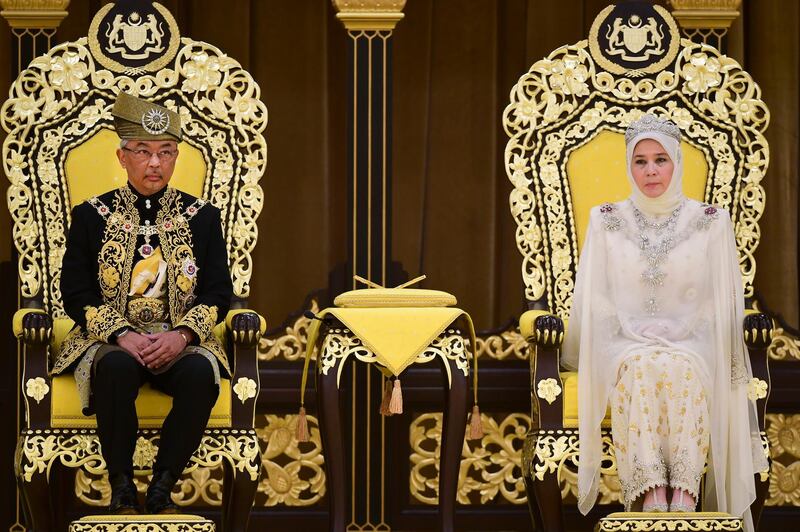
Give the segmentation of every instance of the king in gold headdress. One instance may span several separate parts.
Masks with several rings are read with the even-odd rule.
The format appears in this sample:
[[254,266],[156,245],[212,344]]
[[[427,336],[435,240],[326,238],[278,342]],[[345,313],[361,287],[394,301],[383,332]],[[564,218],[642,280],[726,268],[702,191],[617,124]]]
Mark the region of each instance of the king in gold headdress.
[[112,110],[116,132],[124,140],[169,140],[180,141],[182,137],[180,119],[180,115],[164,107],[149,101],[135,97],[129,94],[121,92],[118,96]]

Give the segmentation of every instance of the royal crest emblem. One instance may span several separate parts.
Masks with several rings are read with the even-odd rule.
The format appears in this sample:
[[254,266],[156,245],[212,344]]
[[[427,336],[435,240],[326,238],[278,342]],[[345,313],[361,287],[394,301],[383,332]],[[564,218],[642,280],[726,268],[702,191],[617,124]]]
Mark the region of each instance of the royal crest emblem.
[[138,75],[145,72],[152,72],[162,68],[175,58],[180,40],[177,24],[168,10],[160,4],[151,0],[118,0],[114,3],[107,5],[100,9],[91,24],[89,32],[89,46],[92,53],[103,66],[115,72],[123,72],[129,75]]
[[162,43],[165,32],[163,28],[163,22],[159,23],[153,14],[148,15],[145,20],[138,12],[133,11],[124,22],[123,16],[119,14],[114,17],[113,21],[106,24],[107,29],[105,33],[109,44],[107,51],[111,53],[118,53],[123,57],[129,59],[147,59],[150,55],[160,53],[164,51]]
[[619,18],[615,19],[607,35],[609,46],[605,51],[609,55],[617,55],[627,61],[639,62],[646,61],[653,55],[661,55],[664,51],[662,45],[664,38],[663,23],[661,28],[653,17],[649,17],[645,23],[639,16],[634,14],[625,23]]
[[680,40],[677,25],[669,13],[660,6],[645,2],[633,1],[618,5],[608,6],[597,16],[590,31],[589,44],[590,52],[598,64],[610,72],[634,77],[659,72],[676,58]]

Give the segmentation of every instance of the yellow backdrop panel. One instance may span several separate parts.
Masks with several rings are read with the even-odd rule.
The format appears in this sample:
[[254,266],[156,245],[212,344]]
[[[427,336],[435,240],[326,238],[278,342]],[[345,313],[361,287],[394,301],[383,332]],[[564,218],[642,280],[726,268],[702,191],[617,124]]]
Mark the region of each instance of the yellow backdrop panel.
[[[119,146],[120,139],[112,130],[102,129],[98,133],[68,153],[65,165],[70,202],[74,206],[93,196],[101,194],[124,185],[127,179],[124,169],[120,166],[116,153]],[[201,197],[206,173],[206,166],[202,153],[196,148],[182,141],[179,145],[179,155],[170,185],[197,197]]]
[[[577,226],[579,251],[582,245],[588,223],[590,208],[605,202],[615,202],[627,198],[631,191],[626,171],[624,134],[604,130],[588,143],[572,152],[567,163],[567,174],[569,179],[573,212]],[[704,153],[684,140],[682,147],[684,166],[683,189],[686,196],[703,202],[709,169]]]

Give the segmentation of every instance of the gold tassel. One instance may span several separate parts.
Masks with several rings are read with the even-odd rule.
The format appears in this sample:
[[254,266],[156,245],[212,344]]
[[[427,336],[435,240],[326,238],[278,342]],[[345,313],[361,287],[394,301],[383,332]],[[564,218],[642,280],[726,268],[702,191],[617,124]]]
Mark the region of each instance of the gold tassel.
[[484,435],[479,407],[475,404],[472,411],[470,422],[470,426],[469,437],[468,439],[473,440],[480,440]]
[[379,411],[382,416],[390,416],[393,414],[390,410],[390,403],[392,395],[392,381],[387,378],[384,392]]
[[401,386],[399,377],[394,382],[393,389],[391,395],[391,399],[389,405],[389,411],[393,414],[403,414],[403,403]]
[[309,432],[305,408],[300,406],[299,414],[296,427],[296,438],[298,442],[309,442]]

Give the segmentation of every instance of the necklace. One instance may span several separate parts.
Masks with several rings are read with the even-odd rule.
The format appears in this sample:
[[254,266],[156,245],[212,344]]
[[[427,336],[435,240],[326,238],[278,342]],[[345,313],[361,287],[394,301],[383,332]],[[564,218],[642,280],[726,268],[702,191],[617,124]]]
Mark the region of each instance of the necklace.
[[[96,210],[103,219],[110,219],[122,225],[123,230],[129,233],[133,232],[144,237],[145,243],[136,250],[143,258],[147,258],[155,251],[150,241],[152,236],[158,235],[159,231],[171,231],[178,227],[186,225],[200,210],[206,204],[205,200],[198,198],[182,212],[178,211],[177,216],[168,215],[160,224],[152,224],[149,220],[145,220],[143,225],[134,224],[130,216],[123,213],[114,212],[96,196],[87,200]],[[135,199],[130,191],[123,187],[123,194],[128,194],[129,209],[136,209],[133,205]],[[164,209],[168,196],[164,195],[159,201]],[[145,207],[149,209],[151,207],[149,198],[147,198]],[[180,210],[180,202],[177,206]]]
[[683,205],[683,201],[670,215],[666,220],[660,223],[653,222],[646,217],[643,213],[633,206],[634,217],[637,225],[640,231],[644,231],[648,229],[653,230],[656,234],[660,234],[664,230],[671,226],[674,226],[677,220],[678,215]]
[[[676,229],[678,217],[684,205],[684,201],[678,206],[663,223],[655,223],[650,220],[632,204],[634,217],[637,227],[640,252],[648,265],[641,275],[642,281],[648,285],[648,295],[645,306],[648,313],[653,316],[660,310],[656,294],[658,287],[663,285],[666,274],[662,269],[662,265],[671,251],[683,238],[676,238]],[[664,235],[660,240],[656,241],[652,236],[659,236]],[[648,231],[656,234],[649,236]]]
[[[702,210],[678,233],[677,224],[680,213],[686,203],[685,198],[664,222],[656,223],[650,220],[629,200],[638,232],[633,230],[615,204],[605,203],[599,207],[605,230],[612,232],[619,231],[639,248],[647,266],[641,275],[641,280],[647,285],[648,291],[645,306],[647,313],[652,316],[660,312],[657,297],[657,289],[664,284],[666,274],[661,267],[671,251],[680,243],[687,239],[696,231],[706,231],[719,216],[717,207],[707,204],[702,204]],[[659,241],[655,238],[663,234]]]

